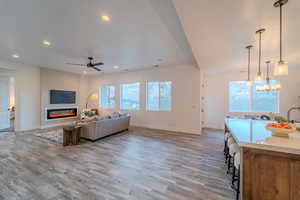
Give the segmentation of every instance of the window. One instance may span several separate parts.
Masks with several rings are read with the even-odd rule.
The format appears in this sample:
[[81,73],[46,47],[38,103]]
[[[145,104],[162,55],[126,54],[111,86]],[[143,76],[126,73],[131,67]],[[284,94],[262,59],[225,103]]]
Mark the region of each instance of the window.
[[121,87],[121,109],[126,110],[139,110],[140,107],[139,98],[140,83],[132,83],[130,84],[122,84]]
[[[256,91],[256,86],[262,86],[266,83],[264,81],[258,82],[254,82],[252,86],[247,86],[247,82],[243,81],[239,81],[235,82],[229,82],[229,111],[232,112],[278,112],[279,99],[278,96],[278,91]],[[277,84],[277,80],[271,80],[269,84],[273,85]]]
[[230,106],[230,112],[249,112],[250,110],[250,89],[244,81],[240,81],[242,82],[230,82],[229,84],[229,88]]
[[115,106],[115,88],[114,86],[104,85],[101,88],[101,92],[100,90],[101,96],[101,107],[104,108],[114,108]]
[[[266,83],[264,82],[258,82],[260,83],[255,83],[253,84],[252,93],[252,111],[255,112],[278,112],[279,109],[278,108],[279,103],[278,100],[278,91],[270,91],[266,92],[256,91],[256,86],[262,86]],[[271,85],[276,85],[278,81],[272,80],[270,82]]]
[[166,111],[170,111],[171,109],[171,98],[172,82],[147,82],[147,110],[156,111],[162,110]]

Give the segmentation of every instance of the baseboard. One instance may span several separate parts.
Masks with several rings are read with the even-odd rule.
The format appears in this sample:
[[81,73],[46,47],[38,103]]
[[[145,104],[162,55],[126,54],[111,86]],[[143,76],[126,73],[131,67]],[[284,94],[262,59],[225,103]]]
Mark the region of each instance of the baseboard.
[[15,130],[14,133],[22,134],[31,133],[35,131],[37,131],[41,129],[39,128],[35,128],[33,129],[19,130]]
[[203,129],[217,131],[224,131],[224,129],[218,128],[207,127],[203,127]]
[[159,130],[166,131],[175,132],[189,134],[200,135],[202,134],[201,130],[181,130],[168,128],[162,127],[157,127],[146,125],[136,124],[132,124],[130,125],[131,127],[146,128],[155,130]]
[[224,125],[222,126],[208,124],[204,124],[202,128],[205,129],[205,128],[208,129],[223,130],[224,130]]

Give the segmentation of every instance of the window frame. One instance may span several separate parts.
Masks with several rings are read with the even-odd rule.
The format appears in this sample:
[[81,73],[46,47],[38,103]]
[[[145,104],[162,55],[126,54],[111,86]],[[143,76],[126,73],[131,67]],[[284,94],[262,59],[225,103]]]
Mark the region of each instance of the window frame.
[[[99,98],[100,96],[99,101],[100,106],[98,107],[105,109],[115,109],[116,107],[116,86],[111,84],[104,84],[100,86],[100,88],[99,93],[100,91]],[[104,86],[113,87],[114,87],[114,103],[113,107],[103,107],[102,98],[102,89]]]
[[[237,113],[235,114],[241,113],[258,114],[266,114],[271,112],[269,111],[253,111],[253,100],[254,102],[253,95],[254,86],[253,82],[252,85],[249,87],[248,85],[250,91],[249,92],[249,106],[250,110],[248,111],[231,111],[230,104],[231,100],[230,91],[230,83],[233,82],[245,82],[246,84],[246,81],[229,81],[228,88],[228,109],[229,113]],[[276,97],[277,99],[276,111],[271,113],[279,114],[280,112],[280,90],[278,90],[277,93]],[[273,81],[278,81],[276,80],[270,80]]]
[[[122,83],[120,84],[120,88],[119,95],[120,93],[119,100],[119,106],[120,110],[125,110],[126,112],[126,110],[130,111],[130,110],[134,111],[138,111],[141,110],[141,84],[140,82],[125,82],[127,83]],[[122,103],[123,87],[121,86],[125,85],[129,85],[130,84],[138,84],[138,92],[139,90],[138,94],[139,92],[138,97],[138,108],[134,109],[131,108],[131,109],[126,108],[126,109],[122,107]]]
[[[171,81],[146,81],[146,111],[155,112],[170,112],[172,111],[173,99],[173,82]],[[162,110],[160,107],[161,102],[160,95],[161,97],[160,90],[161,90],[160,85],[162,83],[166,83],[164,82],[169,82],[171,83],[170,100],[170,109],[166,110]],[[148,83],[152,83],[150,82],[154,83],[157,82],[158,84],[158,108],[160,109],[156,110],[150,110],[148,104],[148,95],[149,97],[148,90]]]

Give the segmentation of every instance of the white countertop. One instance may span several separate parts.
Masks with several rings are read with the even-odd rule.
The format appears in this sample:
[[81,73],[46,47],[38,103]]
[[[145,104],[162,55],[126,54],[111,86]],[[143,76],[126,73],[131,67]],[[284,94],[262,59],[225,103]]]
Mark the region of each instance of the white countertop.
[[253,120],[249,119],[231,118],[225,118],[225,122],[228,128],[238,144],[242,147],[247,147],[273,151],[289,153],[296,154],[300,154],[300,139],[292,139],[272,136],[272,132],[265,128],[266,124],[271,123],[271,121]]

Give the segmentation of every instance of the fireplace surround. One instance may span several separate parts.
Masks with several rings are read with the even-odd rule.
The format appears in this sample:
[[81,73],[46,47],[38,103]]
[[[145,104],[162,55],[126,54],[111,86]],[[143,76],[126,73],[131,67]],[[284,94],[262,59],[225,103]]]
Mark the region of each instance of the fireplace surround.
[[77,118],[78,116],[78,108],[76,107],[72,107],[74,108],[46,108],[46,120],[57,120],[62,119]]

